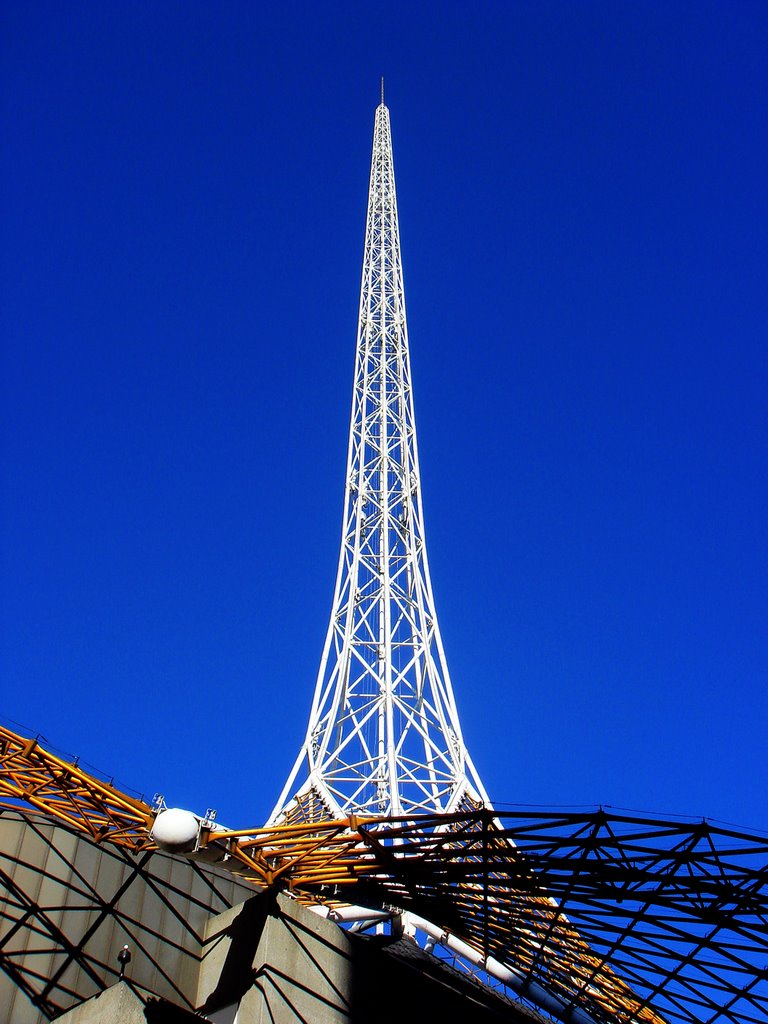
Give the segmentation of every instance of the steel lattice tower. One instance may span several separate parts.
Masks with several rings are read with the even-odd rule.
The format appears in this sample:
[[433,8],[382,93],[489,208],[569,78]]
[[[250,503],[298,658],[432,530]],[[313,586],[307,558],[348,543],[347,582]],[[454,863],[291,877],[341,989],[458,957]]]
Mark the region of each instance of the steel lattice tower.
[[[340,560],[332,613],[304,744],[268,826],[225,829],[206,816],[120,791],[109,776],[85,771],[75,760],[0,724],[0,1004],[29,999],[48,1020],[119,981],[113,950],[125,936],[140,950],[129,986],[142,1000],[163,997],[180,1009],[243,1019],[302,1019],[348,1019],[351,1007],[376,1004],[377,1017],[420,1005],[438,984],[466,1017],[482,1006],[454,972],[436,974],[399,937],[437,948],[457,966],[564,1024],[761,1024],[768,1019],[768,835],[705,819],[663,818],[618,810],[493,810],[464,747],[438,626],[426,557],[388,109],[376,110]],[[391,943],[344,948],[313,928],[302,907],[357,931],[390,929]],[[427,983],[421,992],[385,966],[399,961]],[[392,999],[381,999],[390,977],[397,981]],[[510,1019],[534,1019],[508,1005]]]
[[316,684],[305,742],[269,821],[348,815],[358,811],[387,815],[450,811],[488,801],[465,746],[437,619],[426,550],[389,113],[382,99],[381,103],[376,109],[362,275],[341,546],[332,612]]

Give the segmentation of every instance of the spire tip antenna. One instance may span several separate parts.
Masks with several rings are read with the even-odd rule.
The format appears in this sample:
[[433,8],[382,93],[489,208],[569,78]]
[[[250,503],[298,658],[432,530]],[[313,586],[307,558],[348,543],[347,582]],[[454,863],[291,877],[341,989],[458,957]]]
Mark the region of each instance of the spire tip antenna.
[[381,80],[381,103],[383,106],[384,102],[384,78],[382,75]]

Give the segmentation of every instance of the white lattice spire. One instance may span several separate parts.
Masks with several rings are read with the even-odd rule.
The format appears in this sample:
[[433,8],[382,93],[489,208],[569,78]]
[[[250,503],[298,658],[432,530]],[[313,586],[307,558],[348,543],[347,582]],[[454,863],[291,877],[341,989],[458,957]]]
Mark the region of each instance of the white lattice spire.
[[390,815],[445,811],[488,800],[465,748],[438,624],[426,552],[389,115],[383,100],[376,110],[362,277],[341,548],[334,600],[304,744],[270,820],[336,816],[359,812]]

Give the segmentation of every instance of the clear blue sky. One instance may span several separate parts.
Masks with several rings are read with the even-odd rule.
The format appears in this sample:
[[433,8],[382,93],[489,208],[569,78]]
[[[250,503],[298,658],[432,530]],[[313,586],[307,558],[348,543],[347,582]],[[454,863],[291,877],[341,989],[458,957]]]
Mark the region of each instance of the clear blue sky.
[[500,803],[607,804],[768,825],[765,767],[768,661],[766,420],[768,253],[768,7],[763,3],[526,3],[413,5],[200,3],[68,4],[6,2],[0,31],[2,107],[2,415],[1,712],[135,788],[240,825],[258,824],[269,812],[302,740],[331,601],[337,555],[373,113],[383,73],[392,118],[428,541],[436,599],[467,742],[492,798]]

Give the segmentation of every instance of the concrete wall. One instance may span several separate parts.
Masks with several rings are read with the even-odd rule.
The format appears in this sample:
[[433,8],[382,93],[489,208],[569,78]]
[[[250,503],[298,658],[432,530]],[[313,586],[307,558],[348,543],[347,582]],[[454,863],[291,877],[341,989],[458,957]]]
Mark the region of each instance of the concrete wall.
[[223,871],[158,853],[133,856],[109,844],[101,846],[39,814],[2,809],[0,813],[0,1019],[3,1024],[38,1024],[112,985],[118,977],[117,953],[126,942],[133,952],[128,975],[138,988],[190,1008],[194,1005],[204,931],[208,919],[249,896],[254,890]]
[[58,1024],[147,1024],[143,1001],[138,998],[128,985],[119,982],[114,986],[89,999],[57,1019]]
[[242,905],[213,918],[207,926],[199,977],[197,1006],[217,1024],[230,1024],[238,1008],[237,1024],[274,1024],[278,1022],[310,1021],[314,1024],[335,1024],[352,1019],[353,951],[349,936],[336,925],[315,915],[284,896],[273,897],[266,893],[252,898]]

